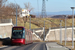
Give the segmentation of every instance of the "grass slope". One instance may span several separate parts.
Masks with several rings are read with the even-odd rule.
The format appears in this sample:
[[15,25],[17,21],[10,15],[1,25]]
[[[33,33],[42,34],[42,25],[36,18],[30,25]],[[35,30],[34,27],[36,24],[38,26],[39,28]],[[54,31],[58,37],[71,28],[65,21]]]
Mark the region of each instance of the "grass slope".
[[[31,29],[40,28],[45,26],[45,29],[49,29],[49,27],[54,28],[54,27],[60,27],[59,23],[60,24],[60,20],[62,20],[62,27],[65,27],[65,19],[60,19],[60,18],[59,19],[58,18],[31,18]],[[0,18],[0,19],[12,19],[13,20],[13,23],[15,25],[16,24],[16,17],[15,16],[2,17],[2,18]],[[23,21],[23,18],[21,18],[19,17],[17,18],[17,24],[18,24],[18,26],[24,26],[24,21]],[[67,26],[72,26],[72,19],[67,19],[67,22],[66,23]],[[29,29],[29,21],[30,19],[29,18],[27,18],[27,22],[25,23],[25,26],[26,28]],[[75,26],[75,24],[74,25]],[[74,20],[75,21],[75,20]],[[44,22],[45,21],[45,22]],[[75,23],[75,22],[74,22]]]

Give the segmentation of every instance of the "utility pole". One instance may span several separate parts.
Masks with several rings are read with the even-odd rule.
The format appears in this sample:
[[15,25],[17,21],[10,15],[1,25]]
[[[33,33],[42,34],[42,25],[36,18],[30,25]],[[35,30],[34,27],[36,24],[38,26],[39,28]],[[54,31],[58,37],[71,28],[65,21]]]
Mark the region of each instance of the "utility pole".
[[17,3],[16,5],[16,27],[17,25]]
[[17,4],[15,0],[14,0],[16,4],[16,27],[17,25],[17,13],[18,15],[17,10]]
[[31,31],[31,15],[30,18],[29,28]]
[[62,20],[60,20],[60,42],[62,45]]
[[44,30],[43,37],[43,41],[45,41],[45,20],[44,22]]
[[67,35],[66,31],[67,29],[66,24],[66,20],[67,16],[66,14],[65,21],[65,45],[66,47],[66,42],[67,38],[66,40],[66,33]]

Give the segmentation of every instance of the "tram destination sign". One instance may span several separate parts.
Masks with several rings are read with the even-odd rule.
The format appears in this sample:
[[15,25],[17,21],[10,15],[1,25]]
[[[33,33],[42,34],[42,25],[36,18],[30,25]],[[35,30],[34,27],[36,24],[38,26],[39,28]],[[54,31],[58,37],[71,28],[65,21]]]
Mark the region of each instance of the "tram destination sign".
[[13,28],[13,30],[22,30],[22,28]]

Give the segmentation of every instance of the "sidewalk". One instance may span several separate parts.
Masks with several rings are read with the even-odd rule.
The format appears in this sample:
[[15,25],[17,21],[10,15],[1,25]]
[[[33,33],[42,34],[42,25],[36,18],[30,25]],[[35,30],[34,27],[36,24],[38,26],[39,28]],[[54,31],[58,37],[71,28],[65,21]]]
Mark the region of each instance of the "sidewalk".
[[60,45],[55,42],[49,42],[51,43],[46,43],[47,49],[48,50],[70,50],[70,49]]

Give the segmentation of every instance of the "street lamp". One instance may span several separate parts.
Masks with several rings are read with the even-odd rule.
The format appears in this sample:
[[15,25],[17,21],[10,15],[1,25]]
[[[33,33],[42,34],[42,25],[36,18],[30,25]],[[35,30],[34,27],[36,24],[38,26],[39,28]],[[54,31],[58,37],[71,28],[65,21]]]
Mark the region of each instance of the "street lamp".
[[74,11],[75,7],[71,7],[72,11],[72,48],[74,48],[74,40],[73,42],[74,34]]

